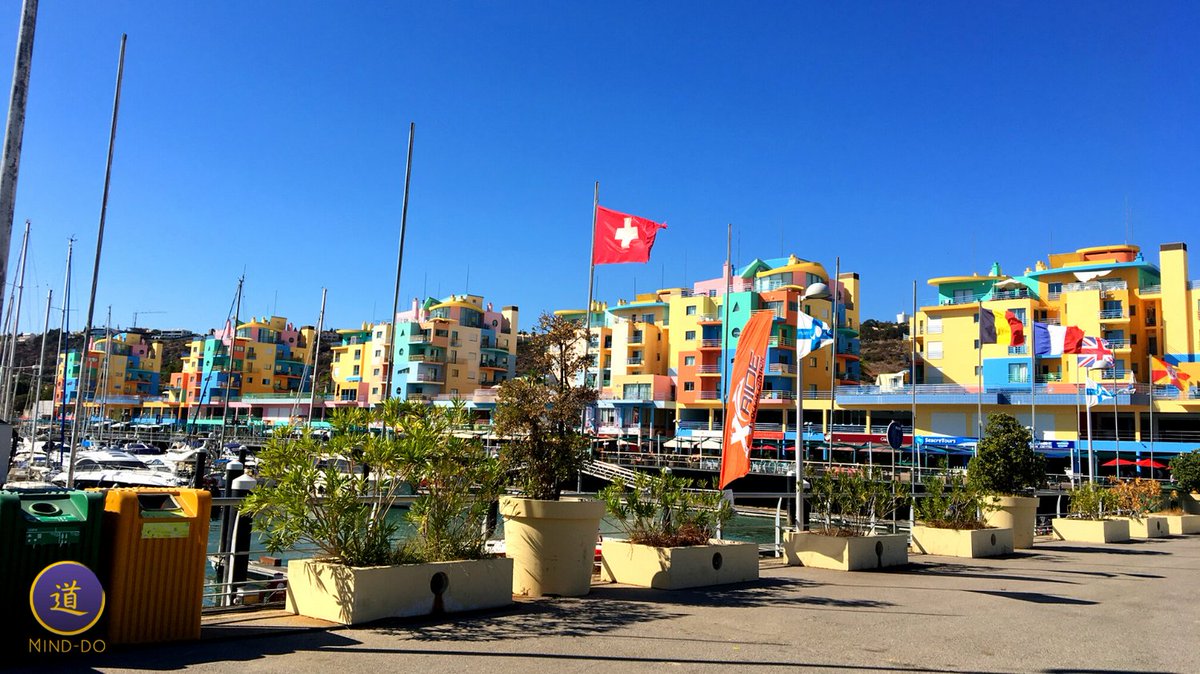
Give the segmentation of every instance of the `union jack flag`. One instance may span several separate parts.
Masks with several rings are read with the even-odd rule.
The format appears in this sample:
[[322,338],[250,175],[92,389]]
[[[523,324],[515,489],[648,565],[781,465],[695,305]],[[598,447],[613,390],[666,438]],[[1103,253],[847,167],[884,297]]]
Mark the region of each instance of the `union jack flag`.
[[1077,365],[1082,368],[1097,369],[1104,369],[1111,368],[1115,361],[1115,355],[1107,341],[1100,338],[1084,336],[1081,341]]

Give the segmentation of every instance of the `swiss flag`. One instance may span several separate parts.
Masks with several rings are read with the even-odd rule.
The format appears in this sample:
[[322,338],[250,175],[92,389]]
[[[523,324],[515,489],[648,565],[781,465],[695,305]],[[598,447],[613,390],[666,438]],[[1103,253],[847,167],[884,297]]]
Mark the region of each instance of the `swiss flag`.
[[648,261],[658,230],[667,226],[644,218],[633,216],[597,206],[593,246],[593,264],[632,263],[644,263]]

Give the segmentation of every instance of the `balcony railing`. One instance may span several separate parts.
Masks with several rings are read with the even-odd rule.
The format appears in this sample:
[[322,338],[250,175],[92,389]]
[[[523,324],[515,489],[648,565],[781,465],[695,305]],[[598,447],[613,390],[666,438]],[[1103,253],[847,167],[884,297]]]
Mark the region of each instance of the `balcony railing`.
[[768,365],[767,372],[774,375],[789,374],[795,374],[796,368],[794,364],[776,363],[772,363]]
[[1026,355],[1028,352],[1027,348],[1024,344],[1020,346],[1008,346],[1008,355]]
[[701,339],[701,348],[710,347],[722,347],[722,339]]
[[704,365],[700,365],[696,367],[696,372],[703,374],[719,374],[721,371],[721,365],[716,365],[706,364]]
[[795,392],[783,390],[772,390],[770,391],[762,391],[760,395],[760,400],[766,401],[781,400],[795,400]]
[[795,347],[795,340],[792,338],[786,338],[778,336],[771,336],[768,343],[772,347]]
[[1126,349],[1130,348],[1130,342],[1128,339],[1120,338],[1115,339],[1105,338],[1108,343],[1110,348],[1115,349]]
[[1127,378],[1130,373],[1130,370],[1111,368],[1100,371],[1100,378],[1103,380],[1123,380]]
[[719,400],[721,397],[721,393],[718,391],[714,391],[702,390],[695,393],[698,400]]
[[627,365],[633,366],[640,365],[644,364],[644,358],[639,356],[637,357],[631,357],[627,359]]
[[1101,320],[1112,319],[1119,319],[1124,318],[1124,313],[1123,309],[1103,309],[1099,311],[1099,317]]

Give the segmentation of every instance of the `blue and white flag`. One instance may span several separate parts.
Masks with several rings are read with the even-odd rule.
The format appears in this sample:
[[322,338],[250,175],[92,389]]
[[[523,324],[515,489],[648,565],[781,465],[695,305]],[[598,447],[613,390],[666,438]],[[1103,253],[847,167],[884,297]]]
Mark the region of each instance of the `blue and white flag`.
[[810,353],[833,343],[833,336],[829,325],[798,310],[797,315],[796,344],[796,355],[797,361]]
[[1114,393],[1105,388],[1104,386],[1093,381],[1088,376],[1086,383],[1087,406],[1090,407],[1106,402],[1111,401],[1115,398]]

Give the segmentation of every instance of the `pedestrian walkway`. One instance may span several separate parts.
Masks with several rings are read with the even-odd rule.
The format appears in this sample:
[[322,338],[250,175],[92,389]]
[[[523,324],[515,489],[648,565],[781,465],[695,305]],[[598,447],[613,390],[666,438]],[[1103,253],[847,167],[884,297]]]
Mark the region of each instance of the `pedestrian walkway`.
[[103,671],[302,672],[537,673],[775,671],[997,672],[1144,671],[1200,673],[1200,536],[1097,546],[1038,540],[1035,549],[1003,559],[977,560],[914,556],[911,566],[889,571],[848,573],[787,566],[765,559],[761,582],[702,590],[668,592],[599,584],[587,598],[523,600],[507,610],[435,620],[394,620],[359,628],[342,628],[277,612],[209,618],[201,642],[115,650],[74,664]]

